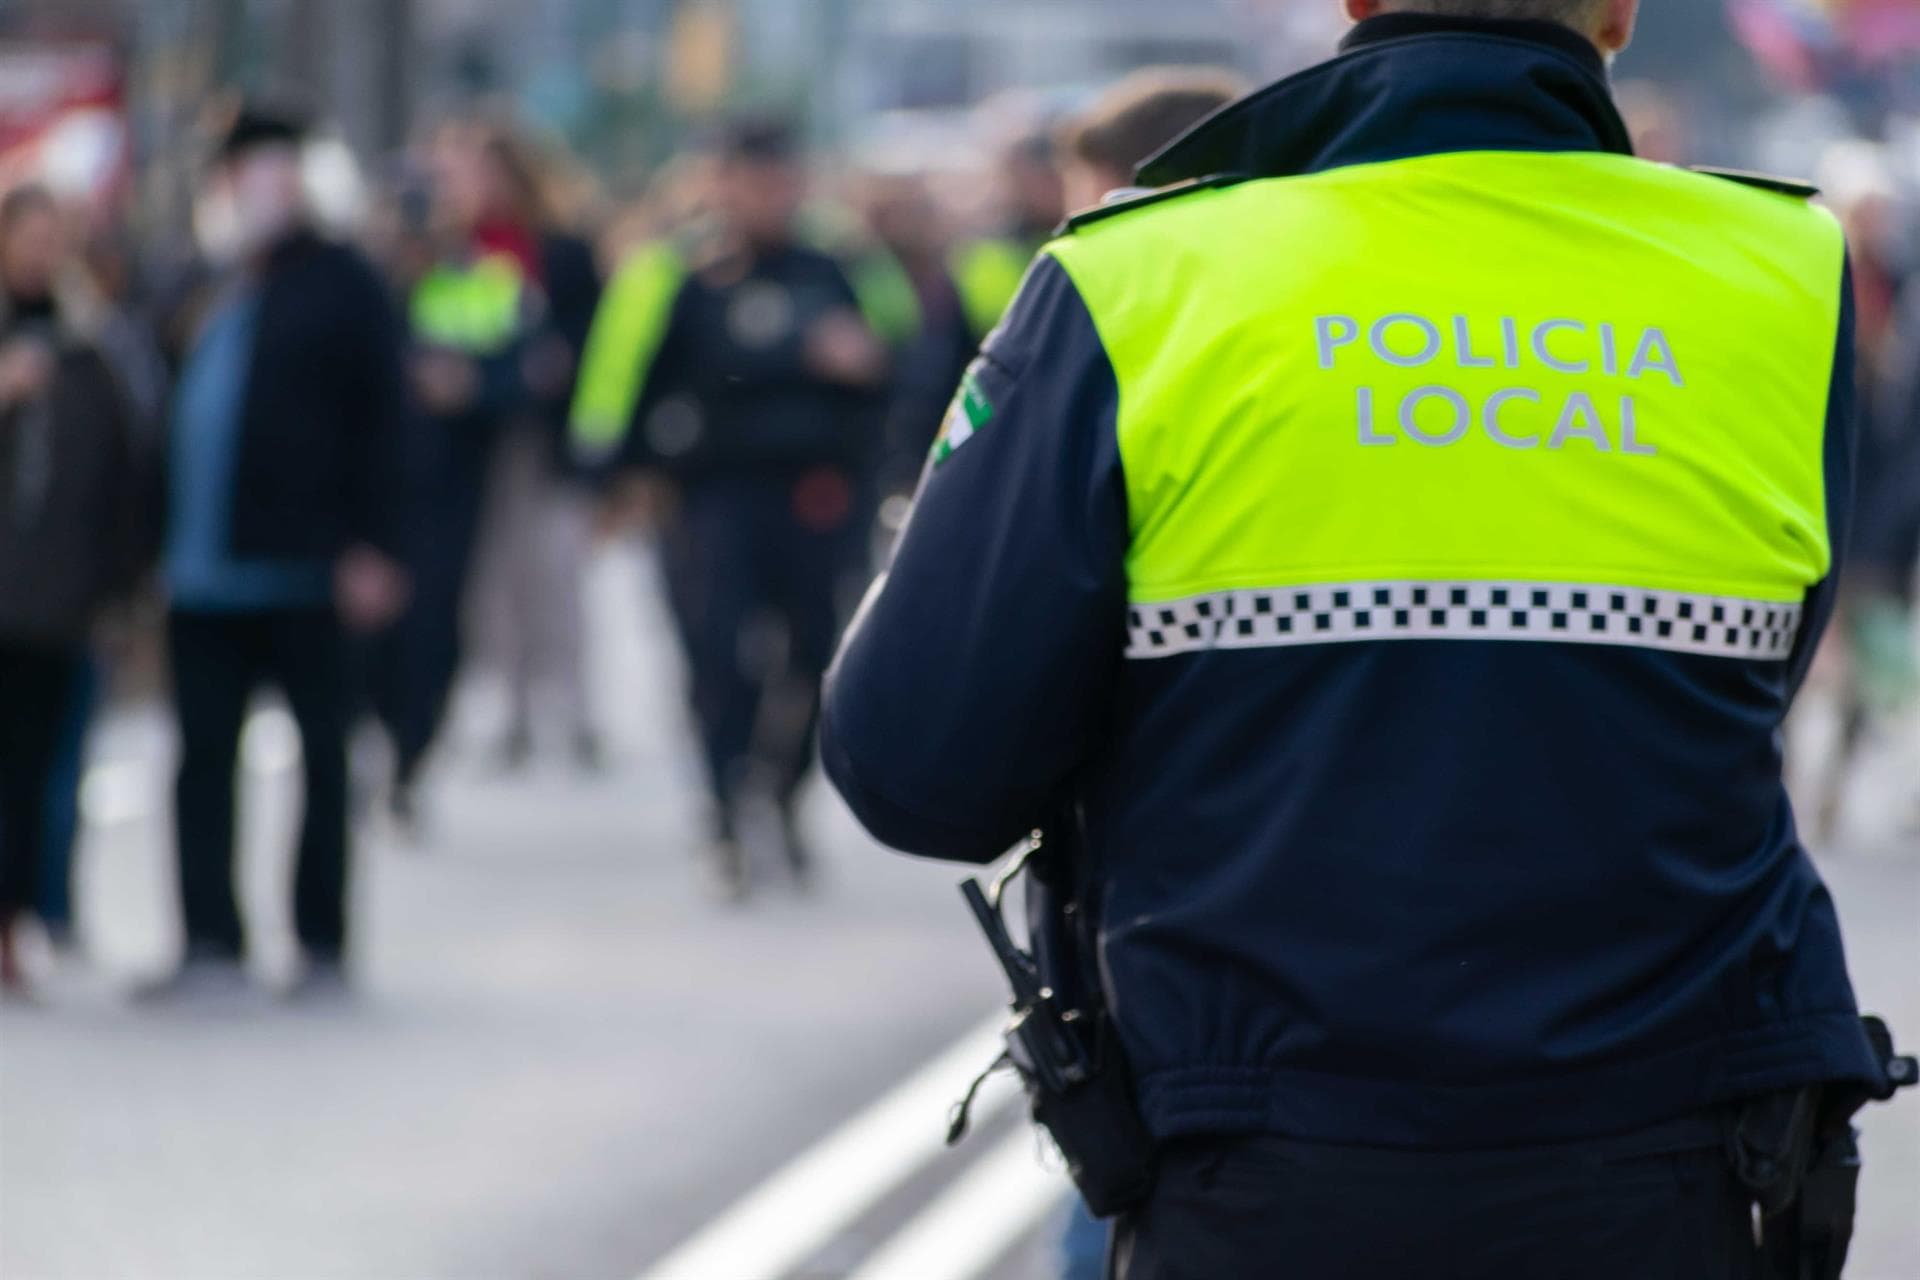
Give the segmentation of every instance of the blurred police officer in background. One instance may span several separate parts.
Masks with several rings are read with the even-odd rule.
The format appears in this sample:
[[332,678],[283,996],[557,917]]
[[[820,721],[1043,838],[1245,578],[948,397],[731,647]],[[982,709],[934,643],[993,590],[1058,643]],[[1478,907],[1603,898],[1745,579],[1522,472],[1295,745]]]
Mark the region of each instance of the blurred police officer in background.
[[797,138],[783,121],[748,120],[731,127],[723,141],[715,194],[722,238],[708,258],[684,271],[656,339],[641,345],[652,353],[621,462],[666,476],[676,493],[677,509],[664,536],[666,573],[692,666],[692,700],[714,805],[714,861],[724,891],[735,897],[747,892],[748,860],[741,841],[768,832],[794,873],[804,875],[810,863],[794,825],[794,796],[810,764],[819,687],[838,625],[836,586],[864,530],[858,520],[861,473],[871,462],[887,366],[885,349],[863,319],[854,288],[833,258],[799,243],[795,225],[806,188]]
[[1115,1254],[1122,1277],[1520,1277],[1676,1280],[1760,1275],[1752,1209],[1759,1202],[1779,1275],[1836,1275],[1851,1220],[1849,1115],[1895,1082],[1890,1048],[1856,1012],[1832,902],[1799,841],[1782,780],[1778,731],[1831,613],[1851,490],[1853,328],[1841,231],[1792,184],[1685,172],[1638,161],[1607,89],[1606,63],[1631,37],[1637,0],[1345,0],[1356,26],[1339,58],[1243,100],[1142,167],[1140,185],[1172,189],[1084,216],[1044,254],[955,401],[894,565],[852,629],[829,684],[822,745],[829,775],[878,838],[915,853],[983,863],[1040,823],[1087,852],[1077,894],[1159,1166],[1150,1192],[1120,1217]]
[[170,610],[168,637],[181,744],[176,813],[185,952],[180,969],[142,994],[165,998],[241,987],[245,938],[234,885],[235,770],[250,697],[264,683],[283,692],[300,734],[305,804],[293,888],[294,924],[308,964],[295,989],[320,994],[341,990],[346,978],[349,860],[346,741],[350,711],[347,636],[385,626],[398,613],[408,589],[398,561],[399,445],[404,414],[403,334],[383,283],[362,255],[316,231],[302,173],[303,124],[289,115],[250,107],[241,111],[222,140],[200,216],[213,268],[173,329],[187,342],[172,412],[164,575]]

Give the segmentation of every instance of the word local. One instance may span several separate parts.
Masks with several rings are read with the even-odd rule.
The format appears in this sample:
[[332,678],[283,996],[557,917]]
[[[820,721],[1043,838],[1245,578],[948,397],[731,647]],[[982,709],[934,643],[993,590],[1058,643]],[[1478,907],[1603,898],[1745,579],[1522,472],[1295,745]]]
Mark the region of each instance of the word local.
[[[1538,368],[1567,377],[1604,376],[1629,382],[1662,375],[1678,389],[1686,386],[1669,340],[1659,327],[1645,328],[1629,346],[1616,326],[1553,318],[1525,329],[1511,316],[1499,319],[1495,341],[1477,350],[1474,329],[1465,316],[1454,316],[1446,327],[1416,313],[1396,313],[1364,326],[1353,316],[1327,315],[1315,319],[1316,345],[1321,370],[1335,370],[1344,348],[1364,345],[1377,360],[1401,369],[1424,368],[1447,357],[1461,370]],[[1581,440],[1598,451],[1655,457],[1659,450],[1639,437],[1638,405],[1632,394],[1621,395],[1607,413],[1590,386],[1554,396],[1533,387],[1507,386],[1475,398],[1454,387],[1436,384],[1417,387],[1403,396],[1395,413],[1382,414],[1374,387],[1357,388],[1358,443],[1366,447],[1391,446],[1403,437],[1433,448],[1458,444],[1478,425],[1495,444],[1515,450],[1562,449]]]

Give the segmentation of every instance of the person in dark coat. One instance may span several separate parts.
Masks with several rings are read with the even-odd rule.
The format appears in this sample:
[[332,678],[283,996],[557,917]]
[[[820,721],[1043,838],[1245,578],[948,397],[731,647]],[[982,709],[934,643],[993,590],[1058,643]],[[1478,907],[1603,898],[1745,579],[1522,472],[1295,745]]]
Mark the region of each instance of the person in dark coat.
[[[125,227],[109,226],[94,229],[60,277],[56,295],[69,314],[86,317],[85,334],[113,371],[132,411],[134,471],[141,481],[139,546],[149,552],[158,540],[151,523],[158,513],[149,484],[157,475],[156,460],[169,375],[141,295],[136,247]],[[74,855],[81,824],[80,802],[91,726],[113,680],[114,659],[137,626],[137,611],[107,633],[102,653],[85,655],[69,698],[48,797],[36,913],[56,953],[79,955],[74,904]]]
[[404,612],[370,647],[369,691],[373,711],[388,733],[396,754],[388,806],[403,828],[417,829],[419,778],[439,736],[466,650],[465,608],[489,476],[508,416],[526,400],[520,369],[523,347],[538,313],[538,297],[511,258],[476,256],[463,233],[437,216],[431,191],[423,186],[403,191],[395,202],[396,226],[384,263],[408,312],[410,407],[405,433],[403,473],[406,495],[401,541],[413,590]]
[[173,995],[241,985],[245,937],[233,890],[235,769],[248,703],[257,686],[272,685],[284,694],[301,735],[306,800],[294,880],[294,923],[308,963],[297,990],[317,993],[343,986],[348,914],[347,729],[350,717],[345,636],[389,622],[403,601],[407,585],[395,559],[397,447],[404,408],[401,329],[383,283],[359,253],[322,238],[307,215],[301,177],[301,126],[289,118],[244,110],[224,140],[209,190],[206,224],[220,230],[220,268],[201,292],[172,408],[165,565],[173,680],[182,738],[176,813],[186,949],[182,967],[146,994]]
[[121,387],[79,315],[62,303],[54,284],[64,256],[60,210],[45,189],[26,186],[0,200],[0,709],[0,962],[0,993],[18,994],[27,986],[16,945],[19,920],[34,906],[47,826],[46,805],[65,721],[95,616],[107,598],[130,583],[139,557],[139,521],[131,413]]

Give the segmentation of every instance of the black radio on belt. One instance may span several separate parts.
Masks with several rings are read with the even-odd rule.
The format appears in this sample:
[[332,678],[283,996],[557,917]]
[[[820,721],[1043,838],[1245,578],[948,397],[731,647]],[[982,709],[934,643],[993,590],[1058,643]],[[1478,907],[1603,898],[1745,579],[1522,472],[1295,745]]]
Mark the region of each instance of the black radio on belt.
[[[1134,1097],[1132,1083],[1096,984],[1086,983],[1071,1007],[1044,979],[1039,961],[1016,944],[1006,925],[1001,903],[1007,884],[1030,868],[1042,842],[1037,831],[1010,867],[987,890],[974,878],[960,887],[1012,988],[1012,1017],[1006,1032],[1007,1050],[986,1074],[1009,1064],[1017,1071],[1028,1093],[1034,1120],[1048,1131],[1064,1157],[1071,1176],[1094,1216],[1111,1217],[1143,1202],[1152,1184],[1153,1150]],[[947,1143],[956,1144],[965,1132],[977,1083],[956,1109]],[[1072,912],[1063,903],[1061,928],[1070,927]]]

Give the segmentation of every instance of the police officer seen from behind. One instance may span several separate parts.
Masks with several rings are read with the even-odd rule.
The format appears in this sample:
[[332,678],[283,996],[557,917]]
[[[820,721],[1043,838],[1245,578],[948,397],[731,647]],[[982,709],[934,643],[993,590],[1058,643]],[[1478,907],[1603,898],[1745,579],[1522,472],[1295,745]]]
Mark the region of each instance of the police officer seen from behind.
[[748,865],[741,838],[769,834],[793,872],[804,876],[810,864],[794,824],[794,796],[810,764],[821,677],[830,658],[838,623],[836,585],[863,530],[856,518],[858,485],[873,452],[888,358],[861,315],[853,288],[834,259],[797,243],[795,224],[805,187],[796,138],[778,121],[748,121],[733,127],[724,141],[717,186],[723,240],[715,253],[689,270],[674,297],[626,439],[625,462],[656,470],[673,483],[679,507],[663,537],[667,575],[692,666],[692,699],[714,798],[714,864],[726,894],[745,894]]
[[[917,854],[984,863],[1038,824],[1079,851],[1079,910],[1156,1159],[1151,1183],[1121,1213],[1115,1252],[1121,1277],[1655,1280],[1837,1274],[1851,1217],[1848,1115],[1911,1069],[1856,1012],[1833,903],[1799,841],[1781,778],[1778,730],[1829,617],[1851,490],[1852,319],[1840,230],[1793,185],[1685,172],[1636,160],[1607,88],[1606,59],[1629,42],[1636,0],[1345,0],[1357,25],[1338,58],[1230,106],[1142,167],[1141,185],[1176,189],[1083,216],[1045,251],[957,398],[893,568],[857,620],[830,679],[822,746],[830,776],[880,839]],[[1766,1216],[1765,1271],[1749,1210]]]

